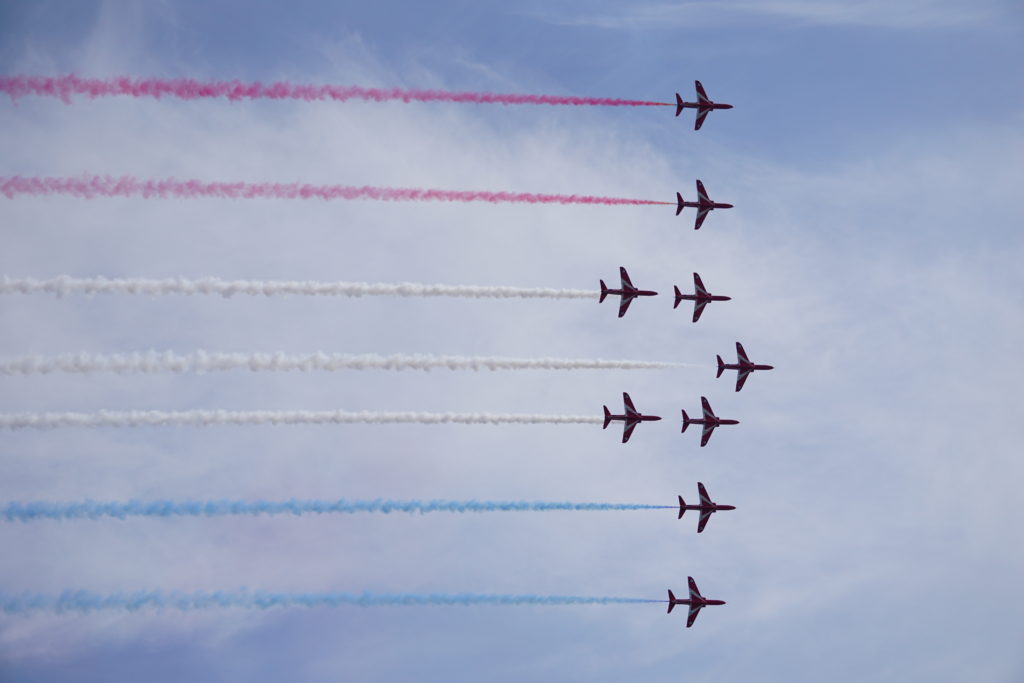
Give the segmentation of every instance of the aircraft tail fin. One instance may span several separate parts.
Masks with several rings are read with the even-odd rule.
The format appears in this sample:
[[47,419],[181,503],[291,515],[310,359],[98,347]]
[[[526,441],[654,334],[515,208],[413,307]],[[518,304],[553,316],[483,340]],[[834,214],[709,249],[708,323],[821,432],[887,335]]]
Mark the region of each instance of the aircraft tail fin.
[[678,496],[679,510],[677,519],[682,519],[685,512],[685,502],[682,496]]
[[678,216],[682,211],[684,207],[684,201],[681,195],[678,191],[676,194],[677,198],[677,209],[675,215]]
[[608,295],[608,288],[606,284],[603,280],[600,280],[600,287],[601,291],[599,301],[599,303],[602,303]]
[[607,406],[603,406],[604,416],[603,429],[606,429],[609,425],[611,421],[611,414]]
[[682,112],[684,108],[684,103],[680,95],[676,92],[676,111],[675,116],[678,117]]
[[682,294],[678,286],[674,286],[675,300],[673,307],[674,309],[678,307],[682,300]]
[[725,364],[721,356],[717,354],[717,363],[718,367],[716,377],[716,378],[720,378],[725,369]]
[[671,613],[672,609],[674,608],[676,599],[672,591],[668,589],[668,595],[669,601],[667,613]]
[[682,413],[683,424],[682,425],[681,433],[684,433],[688,427],[691,421],[684,408],[684,410],[681,411]]

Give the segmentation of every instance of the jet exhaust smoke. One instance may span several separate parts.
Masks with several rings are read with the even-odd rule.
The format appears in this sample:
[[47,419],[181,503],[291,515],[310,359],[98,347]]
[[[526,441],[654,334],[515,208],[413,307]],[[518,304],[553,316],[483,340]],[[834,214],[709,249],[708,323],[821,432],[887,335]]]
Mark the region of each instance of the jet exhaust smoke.
[[320,424],[345,424],[358,423],[381,424],[406,423],[431,424],[586,424],[601,423],[601,417],[561,415],[468,413],[308,411],[237,411],[200,409],[183,411],[100,411],[93,413],[72,412],[16,413],[0,414],[0,428],[13,429],[35,428],[48,429],[67,427],[105,427],[174,426]]
[[237,295],[260,296],[276,296],[287,295],[351,297],[374,296],[419,297],[593,299],[598,295],[591,290],[403,283],[372,283],[356,282],[226,280],[210,277],[196,279],[174,278],[77,278],[64,275],[49,279],[3,277],[0,281],[0,294],[29,294],[42,293],[64,296],[70,294],[141,294],[153,296],[160,295],[219,295],[227,298]]
[[455,91],[298,84],[279,82],[266,85],[258,82],[244,83],[237,81],[202,81],[191,79],[138,78],[122,77],[104,79],[79,77],[72,75],[53,77],[19,75],[0,77],[0,91],[15,99],[29,95],[55,97],[70,105],[73,96],[84,96],[90,98],[118,96],[158,99],[168,97],[187,100],[206,99],[226,99],[232,101],[264,99],[314,101],[339,101],[358,100],[378,102],[392,101],[413,102],[441,102],[516,105],[611,106],[624,107],[673,106],[669,103],[629,99]]
[[424,514],[434,512],[463,513],[568,511],[619,511],[675,509],[675,506],[631,504],[524,501],[376,500],[291,500],[286,501],[238,500],[178,501],[171,500],[114,502],[93,502],[60,503],[46,502],[8,503],[0,509],[0,517],[7,522],[19,521],[58,520],[142,517],[204,517],[246,515],[280,515],[388,513]]
[[184,611],[229,608],[266,609],[274,607],[406,606],[477,605],[591,605],[661,603],[665,600],[599,596],[575,596],[520,594],[438,593],[360,593],[326,592],[289,593],[260,591],[166,592],[157,590],[107,594],[78,590],[67,590],[57,595],[35,594],[10,595],[0,594],[0,610],[9,614],[25,614],[42,611],[61,613],[90,612],[109,610],[174,609]]
[[622,205],[654,205],[667,203],[649,200],[583,195],[571,195],[497,191],[475,191],[335,185],[316,185],[295,183],[207,182],[196,180],[141,180],[128,175],[117,178],[110,176],[85,175],[78,177],[28,177],[16,176],[0,177],[0,192],[10,199],[20,195],[39,196],[66,195],[87,199],[99,197],[141,197],[147,199],[196,199],[201,198],[248,199],[351,200],[473,202],[504,203]]
[[95,373],[104,372],[121,373],[190,372],[203,373],[242,369],[255,372],[273,371],[406,370],[430,371],[434,369],[461,370],[575,370],[598,369],[659,369],[688,367],[679,363],[623,360],[489,357],[485,356],[438,356],[427,354],[395,354],[391,355],[330,353],[320,352],[301,354],[281,353],[214,353],[201,351],[185,354],[152,351],[144,353],[112,354],[79,353],[48,356],[32,355],[0,362],[0,375],[30,375],[60,373]]

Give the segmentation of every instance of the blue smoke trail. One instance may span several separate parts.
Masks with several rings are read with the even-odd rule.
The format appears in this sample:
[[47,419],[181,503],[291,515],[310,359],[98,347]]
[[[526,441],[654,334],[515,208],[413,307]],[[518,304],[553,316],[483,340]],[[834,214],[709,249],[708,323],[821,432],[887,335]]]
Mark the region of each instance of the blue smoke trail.
[[26,522],[45,519],[93,519],[108,517],[123,519],[129,517],[161,517],[184,516],[202,517],[236,515],[277,515],[381,513],[387,514],[393,512],[425,514],[431,512],[474,513],[508,511],[608,511],[666,509],[674,509],[674,506],[602,503],[574,503],[570,502],[409,500],[405,501],[383,500],[291,500],[284,501],[234,501],[224,500],[202,501],[183,501],[163,500],[147,502],[129,501],[124,503],[104,502],[51,503],[47,502],[9,503],[3,507],[0,516],[4,521],[19,521]]
[[481,605],[596,605],[650,603],[663,603],[663,600],[598,596],[571,596],[526,594],[430,593],[375,593],[313,592],[309,593],[251,592],[244,589],[235,592],[222,591],[186,593],[180,592],[144,591],[103,595],[89,591],[69,590],[58,595],[28,594],[17,596],[0,594],[0,610],[9,614],[25,614],[41,611],[61,613],[111,610],[174,609],[184,611],[224,608],[266,609],[276,607],[337,607],[349,605],[364,607],[380,606]]

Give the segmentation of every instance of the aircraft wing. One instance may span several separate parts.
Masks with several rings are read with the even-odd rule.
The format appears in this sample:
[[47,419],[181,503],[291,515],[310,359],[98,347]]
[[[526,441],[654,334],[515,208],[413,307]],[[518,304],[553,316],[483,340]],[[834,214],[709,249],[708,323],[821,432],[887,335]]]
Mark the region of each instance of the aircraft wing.
[[698,100],[698,101],[702,103],[710,101],[700,81],[695,81],[695,88]]
[[636,410],[634,405],[629,396],[625,391],[623,394],[624,409],[627,416],[633,416],[638,415],[638,411]]
[[742,370],[742,369],[738,371],[735,391],[738,392],[741,390],[751,372],[750,370]]
[[696,619],[699,613],[703,606],[701,605],[695,605],[691,604],[689,607],[689,610],[686,627],[688,628],[692,626]]
[[634,297],[624,294],[621,296],[618,317],[622,318],[624,316],[630,304]]
[[703,531],[712,513],[710,510],[701,510],[700,517],[697,531],[700,533]]
[[701,396],[703,415],[706,418],[710,417],[714,418],[715,416],[709,402],[706,397]]
[[702,200],[709,203],[711,202],[702,181],[698,179],[696,181],[696,185],[698,196],[698,201]]
[[694,130],[700,130],[701,127],[705,119],[711,110],[710,108],[699,108],[696,117]]
[[704,447],[708,443],[714,430],[718,425],[714,423],[704,423],[700,447]]
[[739,363],[750,363],[750,362],[741,343],[737,341],[736,345],[736,349]]
[[624,428],[622,440],[622,443],[626,443],[630,438],[635,428],[639,422],[635,421],[626,420],[624,423]]
[[707,300],[696,300],[695,303],[692,322],[696,323],[699,319],[704,309],[707,304]]
[[698,212],[695,221],[694,229],[698,231],[701,227],[710,209],[704,208],[698,208]]
[[709,505],[713,504],[704,485],[700,482],[698,482],[698,490],[700,499],[703,504]]
[[688,576],[688,585],[690,597],[692,599],[695,597],[702,597],[693,578]]
[[630,288],[634,288],[626,270],[624,267],[620,267],[620,273],[621,285],[623,289]]
[[708,294],[708,293],[699,275],[696,272],[693,274],[694,278],[694,284],[696,293],[701,294]]

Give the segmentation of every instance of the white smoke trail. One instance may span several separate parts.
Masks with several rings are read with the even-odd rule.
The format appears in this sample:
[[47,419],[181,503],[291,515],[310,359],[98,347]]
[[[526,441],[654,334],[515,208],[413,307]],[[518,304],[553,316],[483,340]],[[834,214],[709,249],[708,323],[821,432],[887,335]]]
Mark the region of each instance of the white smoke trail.
[[32,355],[0,362],[0,375],[27,375],[60,373],[88,373],[107,372],[120,373],[189,372],[205,373],[243,369],[255,372],[267,371],[410,370],[428,371],[433,369],[462,370],[574,370],[597,369],[660,369],[694,367],[698,365],[667,362],[622,360],[539,358],[517,358],[478,356],[438,356],[427,354],[396,354],[392,355],[328,353],[320,352],[302,354],[274,353],[215,353],[200,351],[186,354],[150,351],[142,353],[118,354],[101,354],[81,353],[52,356]]
[[533,594],[423,593],[375,593],[367,591],[360,593],[322,592],[292,593],[260,591],[252,592],[243,589],[239,591],[223,591],[186,593],[177,591],[167,592],[157,590],[128,593],[100,594],[90,591],[68,590],[58,594],[0,594],[0,612],[11,614],[27,614],[40,611],[61,613],[106,610],[175,609],[184,611],[225,608],[267,609],[274,607],[337,607],[345,605],[365,607],[380,606],[475,605],[592,605],[662,603],[666,600],[603,596],[541,595]]
[[104,517],[123,519],[130,517],[207,517],[233,515],[292,515],[321,514],[398,513],[423,514],[435,512],[462,513],[568,511],[627,511],[665,509],[675,509],[675,506],[640,504],[592,502],[587,503],[530,501],[484,501],[474,500],[458,501],[438,499],[426,500],[299,500],[293,499],[281,501],[253,500],[232,500],[180,501],[172,500],[113,502],[86,501],[74,503],[64,503],[39,501],[24,503],[15,502],[0,505],[0,520],[28,522],[42,520],[98,519]]
[[290,295],[359,297],[366,296],[500,298],[597,299],[597,292],[588,290],[427,284],[415,283],[387,283],[299,281],[224,280],[210,277],[196,279],[174,278],[157,279],[149,278],[108,278],[104,277],[78,278],[63,276],[48,279],[32,278],[16,278],[5,276],[0,280],[0,294],[22,294],[45,293],[60,296],[71,294],[140,294],[153,296],[178,294],[185,295],[219,295],[227,298],[235,295],[266,296]]
[[380,424],[403,423],[434,424],[598,424],[603,422],[601,417],[589,416],[521,414],[400,412],[292,411],[237,411],[200,409],[184,411],[100,411],[93,413],[68,412],[28,413],[12,413],[0,414],[0,428],[12,429],[35,428],[46,429],[66,427],[94,427],[185,426],[281,424],[346,424],[357,423]]

